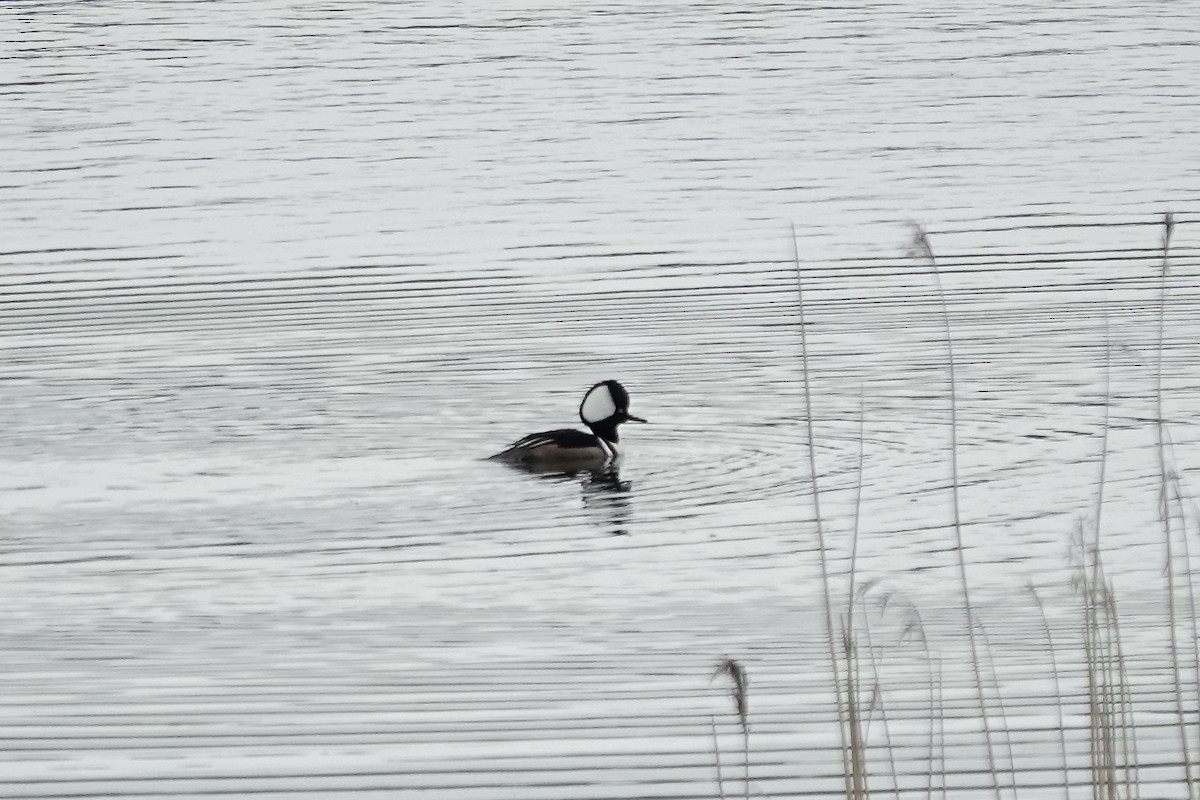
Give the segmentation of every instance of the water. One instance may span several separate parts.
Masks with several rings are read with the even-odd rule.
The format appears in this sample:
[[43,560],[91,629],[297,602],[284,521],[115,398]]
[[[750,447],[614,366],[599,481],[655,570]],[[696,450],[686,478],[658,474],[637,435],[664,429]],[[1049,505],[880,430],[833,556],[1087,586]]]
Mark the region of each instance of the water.
[[[467,13],[440,3],[331,7],[224,3],[4,4],[0,143],[4,150],[0,298],[4,518],[0,692],[0,797],[133,796],[696,797],[716,794],[710,719],[717,714],[728,781],[736,778],[740,738],[714,665],[731,655],[752,672],[753,782],[763,793],[838,792],[806,437],[792,224],[802,267],[822,513],[841,597],[863,452],[857,571],[869,594],[888,689],[902,775],[924,787],[928,656],[898,635],[912,606],[945,670],[950,787],[985,786],[965,670],[951,510],[945,335],[932,273],[904,254],[910,218],[927,224],[942,268],[955,344],[963,520],[970,580],[997,657],[1023,796],[1056,796],[1054,694],[1068,698],[1073,764],[1086,763],[1078,650],[1064,645],[1061,688],[1048,686],[1049,655],[1024,584],[1037,584],[1062,642],[1074,642],[1068,546],[1078,519],[1094,517],[1107,396],[1110,402],[1104,542],[1137,664],[1147,796],[1183,796],[1161,656],[1163,583],[1154,420],[1162,211],[1177,212],[1163,351],[1166,419],[1186,492],[1197,465],[1196,12],[1185,6],[943,8],[907,3],[815,8],[741,4],[513,6]],[[621,379],[648,425],[626,431],[628,454],[617,478],[529,476],[480,460],[527,432],[571,424],[583,390],[604,377]]]

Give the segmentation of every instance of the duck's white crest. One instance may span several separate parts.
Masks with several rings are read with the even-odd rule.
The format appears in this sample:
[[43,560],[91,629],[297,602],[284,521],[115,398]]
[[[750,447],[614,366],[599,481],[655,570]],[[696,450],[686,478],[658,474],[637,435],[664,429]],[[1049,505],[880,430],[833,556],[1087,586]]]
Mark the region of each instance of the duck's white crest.
[[599,384],[591,389],[585,397],[581,405],[580,412],[581,417],[586,423],[593,424],[598,423],[614,415],[617,411],[617,406],[609,388],[606,384]]

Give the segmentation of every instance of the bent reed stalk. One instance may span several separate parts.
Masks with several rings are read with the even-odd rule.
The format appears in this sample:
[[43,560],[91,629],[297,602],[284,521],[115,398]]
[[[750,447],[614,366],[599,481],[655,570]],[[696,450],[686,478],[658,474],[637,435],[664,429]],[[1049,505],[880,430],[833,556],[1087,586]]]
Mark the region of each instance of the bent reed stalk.
[[1051,629],[1044,604],[1034,585],[1029,583],[1027,589],[1038,610],[1049,653],[1054,691],[1056,699],[1057,723],[1062,771],[1063,791],[1069,795],[1070,779],[1065,716],[1063,706],[1063,693],[1060,680],[1060,669],[1056,653],[1057,645]]
[[1167,437],[1164,411],[1163,362],[1168,278],[1170,263],[1170,246],[1175,224],[1173,214],[1169,212],[1164,215],[1161,243],[1161,254],[1155,382],[1156,425],[1160,489],[1160,512],[1165,548],[1169,642],[1172,659],[1172,672],[1175,707],[1180,735],[1180,745],[1189,799],[1197,797],[1196,784],[1187,733],[1185,704],[1180,663],[1180,647],[1178,639],[1179,620],[1176,605],[1176,591],[1175,560],[1172,541],[1173,535],[1170,501],[1170,483],[1175,476],[1173,469],[1167,469]]
[[[725,658],[718,666],[712,677],[724,674],[730,677],[731,683],[730,692],[743,734],[743,772],[744,796],[748,799],[750,792],[750,755],[749,738],[750,730],[748,714],[749,688],[748,673],[742,664],[732,658]],[[715,722],[714,724],[714,743],[715,741]]]
[[972,669],[993,791],[996,800],[1001,800],[1001,790],[996,762],[995,748],[986,702],[984,684],[980,669],[979,650],[975,627],[975,613],[971,602],[961,519],[958,460],[958,420],[956,371],[952,331],[948,304],[941,277],[940,269],[926,231],[920,224],[912,223],[912,249],[915,256],[924,260],[931,269],[934,277],[943,319],[948,367],[950,424],[950,453],[953,518],[958,568],[965,613]]

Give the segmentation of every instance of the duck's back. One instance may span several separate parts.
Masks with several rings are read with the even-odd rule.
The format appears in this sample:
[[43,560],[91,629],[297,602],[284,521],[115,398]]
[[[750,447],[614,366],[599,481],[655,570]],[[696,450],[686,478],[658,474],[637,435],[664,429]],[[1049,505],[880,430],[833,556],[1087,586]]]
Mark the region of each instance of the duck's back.
[[556,463],[581,465],[596,461],[602,461],[608,458],[596,435],[573,429],[559,429],[531,434],[522,438],[502,452],[490,457],[494,460],[520,464],[541,464]]

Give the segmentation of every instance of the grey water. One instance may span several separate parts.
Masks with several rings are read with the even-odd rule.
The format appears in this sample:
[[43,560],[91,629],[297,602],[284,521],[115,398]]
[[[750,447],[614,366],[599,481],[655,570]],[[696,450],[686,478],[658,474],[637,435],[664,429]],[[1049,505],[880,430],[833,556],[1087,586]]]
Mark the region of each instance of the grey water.
[[[733,656],[751,671],[751,786],[757,796],[840,793],[807,422],[811,413],[821,517],[837,610],[846,607],[851,551],[891,716],[871,728],[876,785],[924,795],[931,763],[954,796],[991,796],[965,669],[950,455],[957,455],[965,562],[994,660],[993,713],[1010,728],[1005,790],[1025,798],[1087,796],[1085,682],[1077,648],[1063,646],[1057,689],[1030,583],[1040,592],[1059,643],[1079,638],[1071,537],[1096,525],[1135,659],[1144,796],[1187,797],[1163,661],[1165,589],[1156,392],[1160,371],[1169,467],[1181,477],[1174,544],[1194,541],[1199,393],[1200,10],[1192,4],[658,3],[217,3],[0,3],[0,497],[0,797],[203,797],[688,798],[740,792],[742,736],[715,665]],[[585,388],[608,377],[623,381],[645,426],[626,426],[618,474],[531,476],[482,460],[527,432],[572,425]],[[944,679],[944,755],[927,753],[930,674]],[[941,276],[908,253],[912,220],[927,227]],[[957,448],[952,451],[944,297],[954,351]],[[1070,774],[1055,761],[1059,724],[1070,728]],[[1176,218],[1165,282],[1162,215]],[[900,762],[887,764],[882,731],[891,731]],[[725,771],[717,782],[714,725]]]

